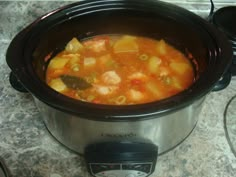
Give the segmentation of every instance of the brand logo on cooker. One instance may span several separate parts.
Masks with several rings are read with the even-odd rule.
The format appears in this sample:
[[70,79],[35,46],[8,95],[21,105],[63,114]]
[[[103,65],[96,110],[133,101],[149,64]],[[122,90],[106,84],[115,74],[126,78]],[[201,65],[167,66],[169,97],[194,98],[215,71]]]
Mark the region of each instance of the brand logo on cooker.
[[122,138],[134,137],[138,136],[134,133],[130,132],[131,133],[120,134],[106,133],[101,133],[101,136],[106,137]]

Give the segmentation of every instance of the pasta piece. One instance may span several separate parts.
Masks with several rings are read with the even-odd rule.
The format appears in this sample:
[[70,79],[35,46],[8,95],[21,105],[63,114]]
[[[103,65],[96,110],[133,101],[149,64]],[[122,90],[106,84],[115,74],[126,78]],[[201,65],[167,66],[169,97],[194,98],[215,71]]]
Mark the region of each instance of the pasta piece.
[[127,98],[125,97],[127,96],[121,95],[119,96],[115,99],[115,103],[118,105],[126,104],[125,103]]
[[139,59],[143,61],[149,60],[147,59],[149,58],[147,54],[143,54],[139,56]]

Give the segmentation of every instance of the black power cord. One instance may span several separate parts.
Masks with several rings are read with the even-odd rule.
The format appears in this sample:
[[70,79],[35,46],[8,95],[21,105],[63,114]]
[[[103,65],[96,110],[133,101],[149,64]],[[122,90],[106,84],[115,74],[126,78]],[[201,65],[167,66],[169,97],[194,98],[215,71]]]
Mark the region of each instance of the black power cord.
[[[4,160],[1,158],[0,159],[0,177],[11,177],[8,169],[5,164]],[[5,176],[2,176],[3,175]]]
[[211,21],[212,19],[212,15],[213,17],[215,7],[214,4],[213,0],[210,0],[211,6],[209,14],[207,18],[207,21]]
[[232,97],[227,104],[224,112],[224,121],[223,119],[224,127],[225,135],[228,143],[230,147],[231,151],[234,155],[236,158],[236,150],[235,150],[232,142],[229,136],[229,134],[227,126],[227,119],[226,121],[227,117],[227,113],[229,106],[232,102],[235,98],[236,100],[236,95]]

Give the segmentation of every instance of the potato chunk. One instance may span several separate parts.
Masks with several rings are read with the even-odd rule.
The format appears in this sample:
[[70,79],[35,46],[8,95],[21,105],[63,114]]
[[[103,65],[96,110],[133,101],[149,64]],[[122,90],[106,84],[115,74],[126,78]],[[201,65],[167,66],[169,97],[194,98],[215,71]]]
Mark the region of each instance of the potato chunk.
[[48,66],[48,68],[53,69],[61,69],[66,65],[69,60],[68,58],[54,57],[56,58],[53,58],[50,62]]
[[167,48],[166,50],[167,45],[165,41],[164,40],[160,40],[157,44],[157,45],[156,49],[159,54],[161,55],[165,55],[167,52]]
[[114,44],[113,48],[115,53],[130,52],[138,52],[139,48],[138,45],[135,40],[136,40],[136,37],[130,36],[125,36],[123,37],[114,43]]
[[184,88],[182,85],[182,84],[179,79],[175,78],[177,77],[172,77],[172,86],[177,89],[179,90],[183,90]]
[[186,63],[177,62],[174,62],[170,63],[170,65],[171,69],[179,74],[184,74],[187,70],[191,69],[191,66],[190,65]]
[[53,79],[49,82],[49,86],[55,90],[59,92],[62,92],[66,90],[67,88],[67,87],[60,78],[55,78],[57,79]]
[[65,48],[66,51],[72,53],[74,53],[82,51],[84,48],[82,44],[75,38],[72,39],[72,40],[68,42]]
[[162,62],[163,61],[159,58],[155,56],[153,56],[149,59],[148,64],[148,70],[152,73],[157,73],[159,67]]
[[154,95],[159,97],[161,93],[162,92],[158,89],[158,85],[154,82],[149,82],[145,85],[146,87],[146,89]]
[[71,57],[68,63],[71,70],[75,72],[78,72],[80,69],[80,65],[79,61],[80,63],[80,58],[79,54],[71,54],[70,53]]

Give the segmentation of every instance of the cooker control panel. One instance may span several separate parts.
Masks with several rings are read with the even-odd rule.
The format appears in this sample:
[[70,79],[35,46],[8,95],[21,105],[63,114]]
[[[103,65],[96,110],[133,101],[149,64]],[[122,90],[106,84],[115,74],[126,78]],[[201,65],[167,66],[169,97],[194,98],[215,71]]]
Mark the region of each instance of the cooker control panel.
[[89,170],[92,175],[96,177],[145,177],[149,176],[152,172],[153,163],[151,162],[144,162],[140,163],[98,163],[90,163],[89,166]]
[[153,173],[154,169],[155,169],[156,161],[158,153],[158,149],[156,145],[148,143],[120,142],[104,142],[102,143],[98,143],[89,145],[85,150],[85,159],[87,163],[87,166],[89,173],[95,177],[146,177]]

